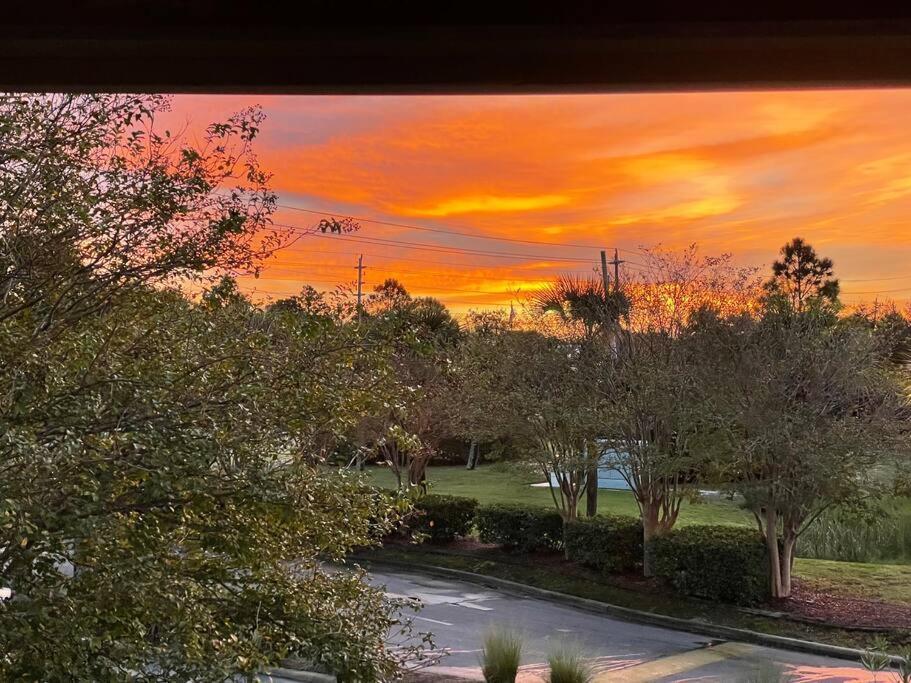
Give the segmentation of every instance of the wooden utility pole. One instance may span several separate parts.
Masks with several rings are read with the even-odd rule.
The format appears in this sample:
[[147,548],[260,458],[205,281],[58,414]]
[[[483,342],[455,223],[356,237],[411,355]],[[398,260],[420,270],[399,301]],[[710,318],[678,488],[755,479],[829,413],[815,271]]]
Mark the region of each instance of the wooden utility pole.
[[607,270],[607,264],[606,251],[602,249],[600,253],[601,263],[601,268],[603,285],[605,296],[609,293],[609,276]]
[[358,265],[355,267],[358,272],[357,295],[357,314],[358,322],[361,322],[362,312],[362,297],[363,275],[364,268],[363,263],[363,255],[361,254],[358,258]]
[[[614,288],[615,292],[619,290],[619,265],[626,261],[619,260],[618,255],[618,251],[615,247],[614,254],[614,259],[610,262],[614,267]],[[602,260],[604,257],[604,252],[602,252]]]
[[[594,461],[589,464],[586,476],[586,515],[593,518],[597,513],[598,499],[598,479],[600,460],[597,443],[592,444],[594,452],[592,456]],[[604,301],[604,317],[603,324],[607,325],[607,314],[608,296],[610,292],[610,278],[607,268],[608,261],[605,249],[601,250],[600,254]]]

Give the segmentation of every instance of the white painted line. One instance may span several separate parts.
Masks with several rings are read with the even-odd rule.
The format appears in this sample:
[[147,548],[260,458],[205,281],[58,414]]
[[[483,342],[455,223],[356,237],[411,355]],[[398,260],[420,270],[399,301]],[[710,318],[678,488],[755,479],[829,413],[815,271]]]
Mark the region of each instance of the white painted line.
[[483,611],[493,611],[493,608],[486,607],[479,605],[466,602],[459,602],[455,603],[452,603],[460,606],[472,609]]
[[446,626],[453,626],[453,624],[448,622],[420,616],[416,616],[413,618],[428,622]]

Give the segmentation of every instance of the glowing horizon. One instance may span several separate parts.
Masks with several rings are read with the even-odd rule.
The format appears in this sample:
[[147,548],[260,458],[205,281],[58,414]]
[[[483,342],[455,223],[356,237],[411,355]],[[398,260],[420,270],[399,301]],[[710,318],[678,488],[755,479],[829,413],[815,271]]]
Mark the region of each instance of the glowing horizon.
[[[307,228],[321,216],[287,207],[372,219],[353,237],[304,237],[269,262],[258,280],[245,280],[242,286],[263,296],[289,296],[309,282],[319,290],[354,281],[357,254],[364,253],[368,287],[395,276],[415,295],[433,295],[457,311],[508,303],[559,273],[591,273],[598,265],[598,247],[619,249],[632,272],[640,246],[680,248],[696,242],[703,254],[733,253],[736,264],[766,269],[783,244],[798,234],[834,260],[845,302],[911,299],[911,233],[904,218],[911,206],[911,134],[903,130],[902,115],[911,106],[911,90],[825,91],[543,96],[371,97],[176,96],[170,118],[200,126],[250,104],[260,103],[268,117],[255,148],[281,202],[275,221]],[[457,252],[453,249],[497,252],[501,255]],[[466,235],[505,238],[510,241],[478,239]]]

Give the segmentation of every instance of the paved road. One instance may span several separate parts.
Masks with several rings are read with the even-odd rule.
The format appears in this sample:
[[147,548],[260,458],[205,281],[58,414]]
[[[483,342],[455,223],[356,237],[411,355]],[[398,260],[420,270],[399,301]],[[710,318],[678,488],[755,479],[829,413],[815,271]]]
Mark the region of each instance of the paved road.
[[[471,584],[412,573],[375,571],[371,580],[394,596],[418,597],[425,604],[414,623],[421,630],[433,632],[438,647],[446,648],[450,653],[434,667],[441,673],[457,674],[481,680],[478,659],[484,631],[494,625],[506,625],[517,629],[524,635],[523,680],[545,680],[543,663],[550,648],[565,639],[582,646],[596,666],[598,682],[621,681],[625,683],[687,681],[765,681],[774,679],[758,676],[758,671],[773,666],[783,666],[795,683],[848,682],[872,682],[875,678],[859,666],[849,662],[733,642],[721,642],[688,633],[629,623],[582,610],[528,597],[511,595]],[[879,681],[892,681],[887,675],[880,674]]]

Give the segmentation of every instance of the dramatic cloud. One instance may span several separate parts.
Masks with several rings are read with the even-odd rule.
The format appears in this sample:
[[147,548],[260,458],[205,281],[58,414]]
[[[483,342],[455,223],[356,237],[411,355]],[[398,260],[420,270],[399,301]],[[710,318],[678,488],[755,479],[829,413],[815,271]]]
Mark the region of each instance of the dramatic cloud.
[[[732,252],[739,263],[766,268],[783,242],[800,234],[834,259],[848,300],[911,297],[911,232],[905,223],[911,208],[911,137],[903,121],[911,103],[911,90],[635,95],[408,97],[272,97],[182,96],[175,98],[171,119],[179,125],[201,125],[248,104],[260,103],[269,116],[257,149],[283,205],[373,219],[387,223],[362,222],[362,230],[351,239],[305,238],[275,258],[260,280],[243,283],[265,294],[293,292],[308,281],[323,289],[354,280],[356,255],[364,253],[369,285],[395,275],[416,293],[433,294],[457,308],[509,303],[557,272],[590,272],[597,266],[599,248],[619,248],[633,271],[639,246],[657,244],[680,248],[696,241],[706,253]],[[314,224],[321,215],[281,208],[279,221],[302,226]]]

